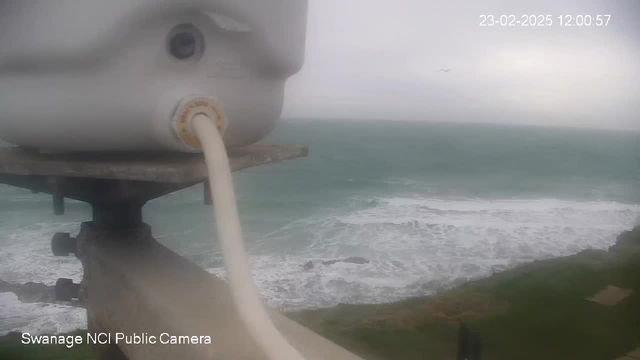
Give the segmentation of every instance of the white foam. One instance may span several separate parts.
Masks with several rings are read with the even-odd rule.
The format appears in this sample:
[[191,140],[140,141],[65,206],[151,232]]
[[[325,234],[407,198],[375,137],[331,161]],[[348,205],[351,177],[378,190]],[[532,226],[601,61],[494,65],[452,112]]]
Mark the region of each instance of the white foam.
[[0,253],[0,280],[17,283],[38,282],[53,286],[59,277],[71,278],[78,283],[82,277],[82,267],[80,262],[75,256],[61,257],[53,256],[50,243],[52,235],[58,232],[78,233],[78,224],[70,223],[60,223],[56,224],[36,223],[21,228],[17,231],[13,229],[4,229],[0,236],[0,245],[3,249]]
[[[573,254],[588,248],[605,249],[612,245],[619,233],[632,227],[640,212],[640,206],[609,202],[576,202],[550,199],[540,200],[455,200],[399,198],[377,199],[357,199],[364,204],[363,208],[340,215],[319,216],[295,221],[263,237],[249,248],[255,278],[265,300],[270,306],[288,309],[330,306],[340,303],[386,302],[429,293],[452,286],[466,279],[480,277],[534,260]],[[320,264],[324,260],[337,259],[350,256],[363,256],[371,261],[362,265],[339,263],[328,266]],[[303,270],[302,265],[311,260],[316,265],[310,270]],[[224,277],[224,269],[216,268],[209,270]],[[286,256],[278,253],[289,251]]]
[[15,294],[11,293],[0,293],[0,336],[12,331],[19,331],[24,333],[39,334],[54,334],[64,332],[69,332],[78,329],[86,329],[87,325],[86,310],[79,308],[55,304],[33,303],[24,303],[20,302]]
[[[609,202],[583,202],[548,199],[540,200],[499,200],[493,201],[473,199],[445,200],[441,199],[392,197],[388,198],[354,198],[346,200],[346,207],[294,221],[258,239],[250,239],[248,249],[254,274],[262,295],[269,306],[284,309],[297,309],[332,306],[339,303],[380,303],[426,294],[455,285],[462,280],[482,276],[532,260],[573,254],[588,248],[605,249],[612,245],[619,233],[632,227],[640,215],[640,205]],[[73,257],[56,258],[50,254],[50,236],[57,231],[77,232],[77,224],[34,224],[0,234],[0,279],[16,282],[34,281],[52,285],[58,277],[67,277],[79,281],[82,275],[81,263]],[[0,319],[8,319],[10,312],[15,327],[33,330],[44,328],[48,331],[63,325],[65,312],[53,305],[52,320],[47,320],[47,312],[37,310],[40,304],[15,304],[16,299],[3,299],[12,304],[0,313]],[[322,261],[359,255],[371,261],[362,265],[343,263],[322,266]],[[218,253],[213,252],[207,263],[223,263]],[[221,266],[208,270],[222,277],[226,274]],[[315,265],[310,271],[301,268],[310,259]],[[201,234],[203,244],[208,242],[208,232]]]

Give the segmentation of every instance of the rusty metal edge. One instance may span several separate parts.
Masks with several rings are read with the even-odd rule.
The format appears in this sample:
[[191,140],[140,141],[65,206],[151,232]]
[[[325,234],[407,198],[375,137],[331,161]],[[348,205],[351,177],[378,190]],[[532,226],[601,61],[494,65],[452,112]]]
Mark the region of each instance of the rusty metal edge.
[[[207,175],[206,165],[202,154],[156,154],[137,156],[123,154],[43,154],[14,147],[0,148],[0,174],[10,175],[67,177],[173,183],[196,183],[204,180]],[[310,149],[306,146],[274,145],[251,145],[251,146],[229,150],[232,172],[252,167],[308,156]]]

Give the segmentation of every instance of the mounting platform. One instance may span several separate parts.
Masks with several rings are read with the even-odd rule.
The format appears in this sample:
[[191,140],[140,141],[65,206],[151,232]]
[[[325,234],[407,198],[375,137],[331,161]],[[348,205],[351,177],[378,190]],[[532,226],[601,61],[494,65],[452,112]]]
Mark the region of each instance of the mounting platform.
[[[124,228],[137,226],[142,220],[142,207],[147,201],[205,181],[208,176],[203,154],[164,153],[160,154],[90,153],[45,154],[16,147],[0,148],[0,183],[53,195],[54,214],[64,213],[64,197],[91,203],[94,213],[94,222],[97,226],[105,228]],[[309,151],[307,146],[253,145],[246,147],[229,150],[230,163],[232,171],[307,156]],[[209,203],[210,198],[207,185],[204,189],[205,202]]]
[[[201,182],[208,176],[203,154],[171,153],[130,154],[126,153],[84,153],[50,154],[14,147],[0,148],[0,174],[6,175],[67,177],[120,180],[159,182],[180,184]],[[228,150],[232,172],[238,170],[295,158],[308,156],[308,146],[260,145],[253,145],[246,147]]]
[[[110,333],[111,343],[97,346],[99,359],[166,360],[179,358],[199,360],[210,359],[267,359],[262,350],[249,334],[237,312],[227,284],[167,248],[153,239],[151,228],[142,222],[142,208],[147,201],[207,180],[207,171],[203,156],[198,154],[151,154],[147,155],[113,154],[43,154],[13,147],[0,149],[0,182],[22,188],[53,194],[55,213],[64,212],[64,197],[91,203],[94,220],[82,224],[80,232],[76,238],[63,234],[53,237],[52,246],[57,255],[75,254],[81,260],[84,272],[82,282],[73,297],[80,299],[87,309],[89,332]],[[295,348],[308,360],[359,360],[356,356],[274,311],[269,311],[275,325]],[[233,171],[309,155],[307,147],[268,145],[255,145],[230,151],[230,164]],[[170,345],[158,343],[163,333],[176,336],[211,336],[211,344],[186,345],[182,344]],[[155,336],[156,344],[114,343],[118,333],[130,336],[144,334],[147,338]],[[210,195],[204,192],[205,202]]]

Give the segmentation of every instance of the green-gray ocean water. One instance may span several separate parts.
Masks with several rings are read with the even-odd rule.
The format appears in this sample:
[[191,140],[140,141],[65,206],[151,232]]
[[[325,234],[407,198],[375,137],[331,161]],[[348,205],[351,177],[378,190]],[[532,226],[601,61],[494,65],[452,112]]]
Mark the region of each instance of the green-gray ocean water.
[[[428,293],[453,285],[467,278],[486,275],[523,262],[575,253],[587,248],[608,248],[622,230],[632,227],[640,216],[640,133],[492,125],[446,124],[413,122],[290,120],[281,122],[264,143],[302,144],[311,146],[310,157],[235,173],[234,178],[242,221],[255,276],[266,302],[273,306],[289,309],[328,306],[338,303],[385,302]],[[53,217],[49,197],[3,186],[0,191],[0,280],[20,282],[34,281],[53,284],[58,277],[81,278],[80,264],[72,258],[54,258],[49,251],[50,236],[57,231],[77,232],[79,222],[90,219],[89,206],[69,201],[65,216]],[[145,220],[152,225],[157,239],[215,274],[225,276],[218,248],[209,241],[213,234],[209,208],[202,205],[202,187],[194,187],[151,202],[145,210]],[[82,312],[63,307],[22,304],[8,294],[0,294],[0,320],[11,320],[1,330],[58,331],[85,322]],[[321,261],[359,255],[371,261],[367,265],[345,264],[323,265]],[[301,267],[310,260],[316,265],[308,271]]]

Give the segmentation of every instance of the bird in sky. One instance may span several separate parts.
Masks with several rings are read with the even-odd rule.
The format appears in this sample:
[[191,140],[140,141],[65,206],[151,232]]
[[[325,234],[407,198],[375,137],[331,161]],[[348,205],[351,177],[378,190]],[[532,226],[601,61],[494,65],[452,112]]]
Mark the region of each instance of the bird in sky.
[[439,70],[435,72],[444,72],[448,73],[451,69],[439,69]]

